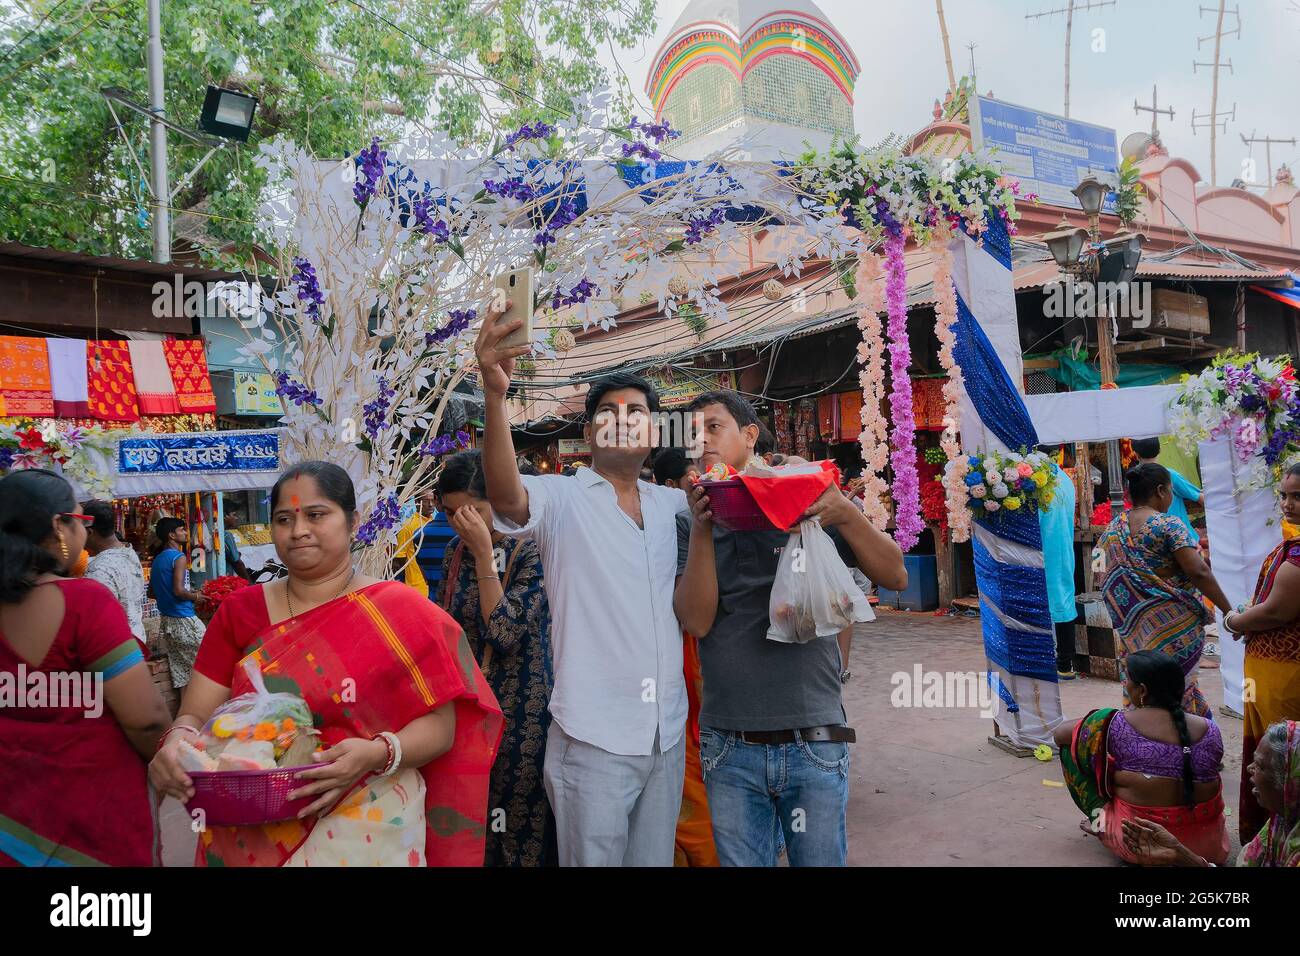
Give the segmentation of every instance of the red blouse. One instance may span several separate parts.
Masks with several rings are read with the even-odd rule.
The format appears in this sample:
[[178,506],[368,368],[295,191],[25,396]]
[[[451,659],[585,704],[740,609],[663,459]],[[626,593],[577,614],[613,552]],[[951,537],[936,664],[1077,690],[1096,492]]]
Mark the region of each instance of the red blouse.
[[192,669],[226,688],[231,687],[238,662],[244,657],[255,636],[271,625],[265,597],[264,585],[255,585],[233,592],[224,599],[207,628]]

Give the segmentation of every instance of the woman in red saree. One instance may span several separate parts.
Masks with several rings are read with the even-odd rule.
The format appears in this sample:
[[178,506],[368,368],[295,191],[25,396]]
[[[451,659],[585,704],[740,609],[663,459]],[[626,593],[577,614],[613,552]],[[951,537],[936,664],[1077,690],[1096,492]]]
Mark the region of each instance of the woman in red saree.
[[97,581],[65,577],[86,538],[85,517],[66,480],[51,472],[34,468],[0,479],[0,866],[149,866],[153,861],[153,825],[143,756],[152,754],[167,724],[167,710],[145,663],[143,645],[132,635],[125,613],[109,589]]
[[[360,576],[351,567],[350,538],[357,525],[353,484],[341,467],[309,461],[284,473],[271,495],[273,540],[290,574],[279,581],[242,590],[225,599],[208,629],[175,724],[149,771],[158,790],[188,801],[194,786],[175,758],[178,742],[201,727],[221,702],[250,690],[241,659],[256,654],[268,690],[301,694],[313,712],[326,766],[300,773],[304,786],[290,796],[316,797],[297,819],[256,827],[208,827],[199,836],[198,865],[482,865],[486,827],[488,780],[502,731],[501,711],[472,657],[462,631],[440,609],[403,584]],[[400,745],[400,761],[385,738],[394,733]]]

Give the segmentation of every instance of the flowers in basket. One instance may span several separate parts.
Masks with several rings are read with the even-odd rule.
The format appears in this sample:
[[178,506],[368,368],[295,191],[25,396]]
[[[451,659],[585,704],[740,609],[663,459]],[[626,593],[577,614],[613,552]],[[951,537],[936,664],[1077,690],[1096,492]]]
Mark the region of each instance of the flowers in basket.
[[[1000,454],[995,452],[969,456],[965,462],[968,469],[964,479],[967,491],[967,503],[976,518],[984,520],[1000,517],[1003,511],[1035,510],[1046,511],[1052,501],[1055,486],[1050,459],[1042,453],[1022,451],[1018,453]],[[958,463],[950,463],[948,467],[952,468]]]
[[1170,418],[1174,437],[1187,451],[1194,451],[1198,441],[1230,437],[1239,460],[1248,464],[1248,475],[1243,488],[1260,489],[1276,483],[1285,464],[1300,452],[1300,391],[1290,357],[1267,359],[1256,353],[1227,352],[1219,356],[1200,374],[1183,376],[1182,392],[1172,405]]
[[263,770],[304,766],[312,763],[317,750],[318,736],[309,707],[303,698],[295,694],[267,692],[256,656],[249,656],[243,663],[254,690],[232,698],[218,708],[195,739],[179,743],[179,761],[188,772]]

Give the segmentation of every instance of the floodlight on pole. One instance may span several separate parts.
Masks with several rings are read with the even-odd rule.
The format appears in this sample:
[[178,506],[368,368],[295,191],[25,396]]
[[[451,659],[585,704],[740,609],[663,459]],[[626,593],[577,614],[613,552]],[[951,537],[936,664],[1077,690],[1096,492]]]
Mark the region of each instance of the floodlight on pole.
[[246,143],[252,127],[253,117],[259,102],[258,98],[241,92],[208,85],[199,123],[200,129],[213,135]]

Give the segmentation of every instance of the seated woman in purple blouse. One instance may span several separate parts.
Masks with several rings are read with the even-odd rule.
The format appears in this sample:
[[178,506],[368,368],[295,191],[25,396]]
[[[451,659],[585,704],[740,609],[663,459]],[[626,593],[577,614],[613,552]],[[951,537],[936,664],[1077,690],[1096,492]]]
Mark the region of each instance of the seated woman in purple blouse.
[[[1220,730],[1212,720],[1184,712],[1182,705],[1185,686],[1181,667],[1169,656],[1150,650],[1134,652],[1128,656],[1126,690],[1131,706],[1108,716],[1098,711],[1084,719],[1092,733],[1102,736],[1093,742],[1100,805],[1083,828],[1097,835],[1112,853],[1129,863],[1142,863],[1123,840],[1123,822],[1146,819],[1175,834],[1180,842],[1216,866],[1226,861],[1230,848],[1225,822],[1220,773],[1224,748]],[[1057,744],[1080,754],[1075,724],[1060,726],[1056,733]]]

